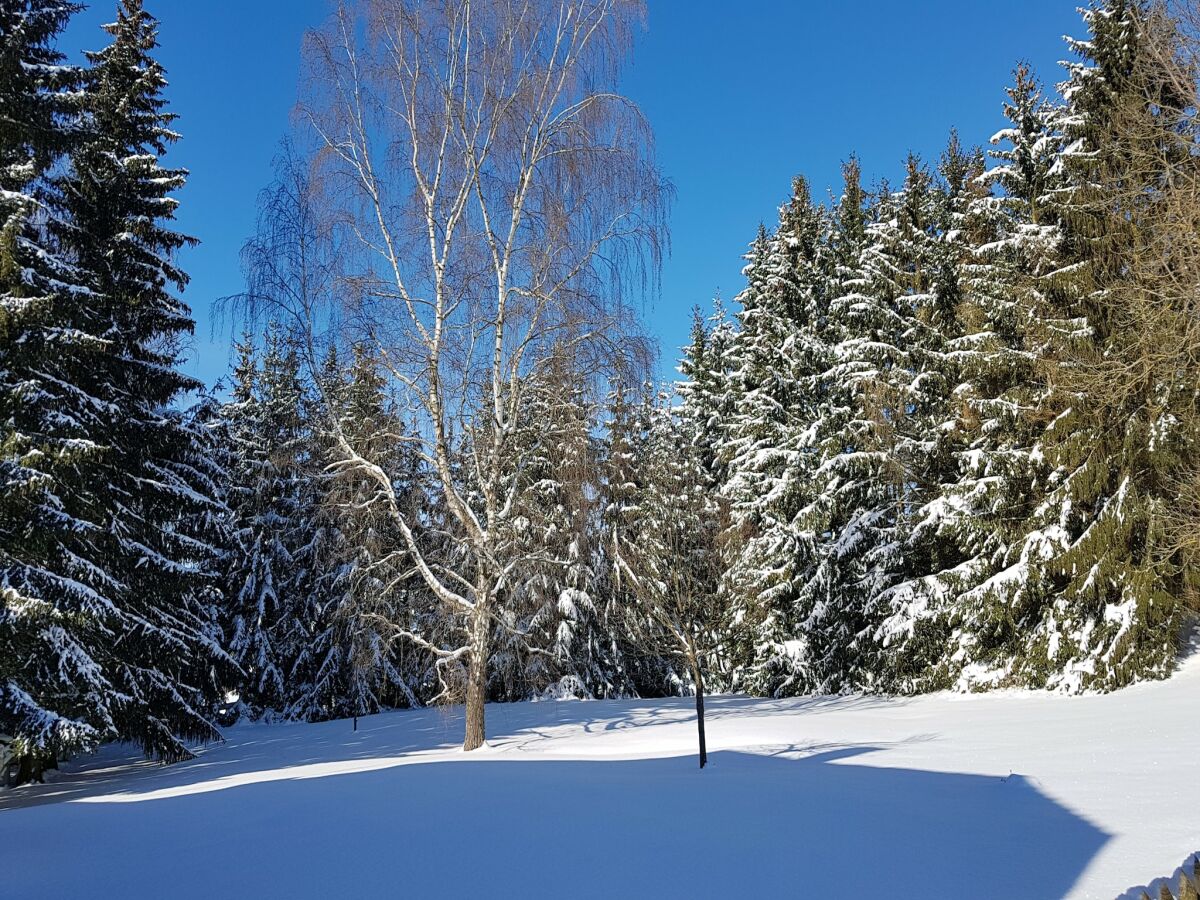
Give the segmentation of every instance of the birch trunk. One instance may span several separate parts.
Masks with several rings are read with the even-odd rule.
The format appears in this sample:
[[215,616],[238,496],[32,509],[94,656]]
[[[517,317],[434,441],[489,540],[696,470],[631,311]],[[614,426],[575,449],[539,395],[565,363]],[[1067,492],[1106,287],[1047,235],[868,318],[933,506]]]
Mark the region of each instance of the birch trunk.
[[470,641],[470,654],[466,695],[464,751],[472,751],[483,745],[486,739],[485,722],[485,707],[487,691],[489,646],[490,642],[490,618],[487,613],[487,607],[481,604],[475,613],[471,626]]

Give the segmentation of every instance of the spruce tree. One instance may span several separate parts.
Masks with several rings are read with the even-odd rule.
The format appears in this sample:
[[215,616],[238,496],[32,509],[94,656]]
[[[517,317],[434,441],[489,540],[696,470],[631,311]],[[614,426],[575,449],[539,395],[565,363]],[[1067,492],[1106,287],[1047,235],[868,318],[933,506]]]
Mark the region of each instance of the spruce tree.
[[228,650],[242,670],[241,700],[252,714],[285,714],[289,705],[297,661],[304,658],[318,622],[319,597],[315,589],[319,523],[309,461],[312,445],[308,431],[306,389],[300,378],[298,350],[279,326],[269,326],[260,362],[248,337],[240,344],[232,398],[224,410],[234,458],[230,497],[235,545],[228,581],[224,626]]
[[718,658],[723,644],[722,626],[727,617],[720,588],[720,556],[718,548],[725,525],[722,501],[704,486],[698,455],[675,412],[670,393],[657,398],[649,422],[645,475],[637,495],[639,534],[635,542],[624,546],[616,560],[619,573],[632,594],[629,612],[631,642],[677,670],[681,688],[696,697],[700,768],[707,762],[704,721],[704,696],[714,682],[710,675],[721,670]]
[[876,603],[886,617],[874,635],[881,648],[882,687],[909,691],[938,684],[932,676],[942,658],[960,592],[975,581],[982,563],[974,546],[962,539],[968,516],[955,492],[961,477],[960,466],[967,443],[965,404],[974,393],[971,363],[980,345],[980,304],[974,293],[976,282],[988,280],[973,256],[974,247],[987,241],[973,210],[987,188],[980,182],[984,164],[981,152],[965,150],[953,132],[934,180],[911,158],[896,229],[892,265],[913,321],[907,342],[912,366],[910,395],[902,418],[902,438],[896,447],[897,463],[904,474],[897,517],[900,524],[898,582],[881,594]]
[[[819,378],[823,398],[812,432],[820,463],[814,467],[814,501],[804,509],[807,528],[817,542],[815,571],[807,581],[801,599],[801,656],[810,688],[824,691],[873,686],[874,630],[880,617],[876,599],[902,575],[898,548],[905,492],[912,486],[904,476],[903,461],[910,432],[907,419],[914,406],[912,335],[916,327],[911,298],[914,275],[905,229],[921,225],[904,221],[905,192],[893,193],[884,184],[873,204],[861,185],[857,162],[846,165],[846,185],[835,215],[829,309],[825,330],[830,362]],[[914,165],[909,182],[923,178],[923,170]]]
[[200,385],[179,373],[178,338],[192,329],[191,316],[176,294],[187,283],[173,256],[189,240],[168,229],[185,173],[161,169],[156,161],[173,138],[161,94],[165,81],[152,55],[155,25],[136,3],[123,5],[106,50],[90,55],[88,72],[64,64],[48,44],[75,6],[56,2],[3,6],[6,107],[21,114],[5,126],[5,300],[0,319],[5,481],[19,488],[6,496],[3,531],[5,602],[0,628],[1,664],[8,671],[4,706],[25,778],[60,756],[115,737],[136,742],[150,755],[167,760],[187,758],[189,742],[216,739],[206,708],[227,676],[228,661],[215,639],[213,572],[222,550],[215,524],[223,517],[210,445],[196,418],[175,408],[182,394]]
[[588,696],[611,696],[620,691],[607,674],[610,652],[600,628],[591,529],[595,491],[595,455],[590,429],[593,418],[585,381],[578,364],[566,346],[550,358],[546,366],[529,377],[525,389],[529,426],[518,430],[506,450],[518,461],[512,468],[520,501],[514,506],[509,526],[514,555],[521,559],[511,576],[503,615],[493,639],[493,678],[502,696],[527,696],[551,689],[558,693]]
[[646,531],[646,493],[649,489],[651,429],[655,413],[655,397],[651,384],[641,384],[635,391],[617,383],[609,394],[599,456],[599,534],[596,553],[597,590],[602,598],[599,612],[608,650],[610,677],[616,695],[657,696],[678,694],[683,683],[678,663],[647,647],[643,618],[639,613],[637,596],[628,576],[628,567],[636,557],[640,538]]
[[979,180],[1000,190],[973,197],[965,212],[972,245],[965,274],[957,353],[963,368],[956,427],[961,436],[958,482],[946,492],[946,526],[942,530],[964,559],[955,575],[956,591],[953,605],[940,612],[949,638],[930,685],[954,681],[960,688],[1008,682],[1037,643],[1042,604],[1032,570],[1056,545],[1056,530],[1043,530],[1032,520],[1045,497],[1047,472],[1038,443],[1044,429],[1043,408],[1049,393],[1040,360],[1047,357],[1056,335],[1074,331],[1074,323],[1057,321],[1047,303],[1048,276],[1055,268],[1060,233],[1052,209],[1041,202],[1054,184],[1059,143],[1050,123],[1054,113],[1027,66],[1017,67],[1004,109],[1010,125],[993,136],[995,164]]
[[734,411],[735,392],[731,383],[734,373],[729,370],[736,333],[721,300],[717,298],[713,303],[712,313],[706,318],[698,307],[693,308],[689,345],[685,346],[678,368],[681,377],[675,388],[681,402],[680,412],[681,424],[696,451],[706,485],[715,488],[724,482],[728,472],[721,452],[727,440],[729,421]]
[[399,544],[390,519],[380,515],[375,483],[336,466],[338,456],[322,426],[323,416],[335,415],[338,426],[357,448],[391,477],[396,493],[417,521],[421,517],[420,469],[402,421],[389,399],[376,361],[360,346],[354,346],[347,372],[342,367],[335,347],[329,352],[322,372],[321,409],[314,413],[313,431],[317,452],[308,478],[319,486],[318,531],[311,588],[318,597],[310,642],[301,647],[290,676],[288,716],[308,720],[364,715],[400,705],[419,706],[418,692],[429,677],[430,662],[422,651],[410,651],[394,638],[396,629],[413,629],[423,598],[422,584],[412,576],[406,553],[393,549]]
[[79,138],[79,68],[66,65],[53,43],[78,4],[45,0],[0,4],[0,103],[6,111],[0,126],[0,480],[6,486],[0,499],[0,734],[0,761],[12,762],[17,780],[35,778],[59,757],[91,747],[115,730],[114,718],[103,698],[110,698],[114,687],[80,643],[80,633],[102,636],[109,622],[115,586],[94,543],[103,523],[79,492],[104,453],[89,432],[103,410],[74,385],[74,376],[94,350],[96,338],[79,327],[81,309],[92,300],[89,288],[45,223],[56,213],[48,202],[47,175]]
[[1044,611],[1039,652],[1030,659],[1030,678],[1068,687],[1117,687],[1143,674],[1164,674],[1174,663],[1184,611],[1177,599],[1186,589],[1180,566],[1163,551],[1163,516],[1175,499],[1170,474],[1190,452],[1191,439],[1178,428],[1171,407],[1181,388],[1177,372],[1157,373],[1126,392],[1115,392],[1107,361],[1122,358],[1123,347],[1133,336],[1126,329],[1124,284],[1138,255],[1154,244],[1153,231],[1160,226],[1149,201],[1161,188],[1162,169],[1144,167],[1146,158],[1169,164],[1160,148],[1189,158],[1195,151],[1175,138],[1195,99],[1179,94],[1162,61],[1173,57],[1170,45],[1153,52],[1148,43],[1148,6],[1135,0],[1106,0],[1083,11],[1090,39],[1069,42],[1080,61],[1071,64],[1060,90],[1065,103],[1057,118],[1064,146],[1058,163],[1062,178],[1043,201],[1061,219],[1061,256],[1049,299],[1056,319],[1077,324],[1073,332],[1060,336],[1049,372],[1053,394],[1047,407],[1054,415],[1040,447],[1054,470],[1041,521],[1060,532],[1062,549],[1039,563],[1034,574],[1043,595],[1056,598]]
[[190,604],[212,579],[221,550],[189,527],[215,514],[220,502],[208,494],[203,445],[174,404],[202,384],[180,372],[182,338],[195,328],[189,309],[178,296],[189,280],[175,262],[179,250],[196,242],[171,228],[187,172],[163,167],[159,159],[179,137],[170,127],[176,115],[166,111],[165,73],[152,54],[157,46],[157,24],[137,0],[122,0],[116,22],[104,27],[112,42],[103,50],[88,54],[84,133],[70,154],[70,168],[53,183],[62,215],[55,222],[60,241],[88,282],[93,297],[80,324],[98,341],[75,384],[108,407],[106,416],[92,430],[92,440],[105,448],[102,468],[87,485],[94,507],[105,510],[104,565],[121,586],[122,639],[111,646],[114,687],[124,695],[116,725],[122,737],[138,741],[149,754],[169,759],[187,756],[183,741],[214,738],[203,707],[216,696],[225,656],[211,638],[210,606]]
[[794,637],[801,594],[815,567],[815,540],[801,513],[810,504],[816,458],[813,427],[822,398],[819,383],[831,360],[824,333],[828,301],[828,229],[825,212],[813,203],[806,181],[796,178],[790,201],[781,208],[778,228],[772,235],[760,234],[745,270],[749,285],[739,297],[741,326],[733,340],[737,364],[730,374],[734,396],[726,430],[727,471],[723,491],[731,505],[732,553],[729,577],[733,597],[731,626],[745,646],[735,651],[741,683],[772,694],[793,689]]
[[[681,378],[674,387],[679,401],[677,415],[678,428],[692,455],[700,484],[713,496],[723,496],[729,473],[726,446],[738,396],[732,386],[735,372],[731,369],[737,334],[719,297],[714,300],[712,313],[705,319],[697,306],[693,311],[691,338],[678,367]],[[730,619],[723,627],[726,639],[711,663],[722,668],[710,670],[710,678],[725,687],[742,684],[747,674],[745,660],[752,657],[754,645],[751,628],[740,627],[747,613],[747,604],[736,602],[735,598],[746,599],[746,593],[738,594],[731,579],[722,574],[713,589],[721,594],[720,603]],[[728,566],[733,556],[732,548],[741,546],[741,542],[730,540],[714,547],[720,566]],[[728,518],[728,502],[721,513]]]

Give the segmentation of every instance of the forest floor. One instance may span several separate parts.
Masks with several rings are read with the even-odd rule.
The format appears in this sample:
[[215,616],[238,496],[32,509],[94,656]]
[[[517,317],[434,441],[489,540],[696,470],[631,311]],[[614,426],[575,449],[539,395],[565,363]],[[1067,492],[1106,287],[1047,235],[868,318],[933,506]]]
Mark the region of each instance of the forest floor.
[[0,896],[13,898],[408,897],[808,897],[1135,898],[1173,872],[1200,846],[1200,657],[1193,656],[1172,679],[1111,694],[1074,697],[1027,692],[892,699],[854,696],[771,701],[721,695],[708,701],[709,767],[698,771],[691,699],[528,703],[488,706],[489,746],[463,754],[461,709],[410,710],[320,725],[239,724],[194,761],[165,767],[140,761],[129,748],[113,747],[63,768],[50,783],[0,792]]

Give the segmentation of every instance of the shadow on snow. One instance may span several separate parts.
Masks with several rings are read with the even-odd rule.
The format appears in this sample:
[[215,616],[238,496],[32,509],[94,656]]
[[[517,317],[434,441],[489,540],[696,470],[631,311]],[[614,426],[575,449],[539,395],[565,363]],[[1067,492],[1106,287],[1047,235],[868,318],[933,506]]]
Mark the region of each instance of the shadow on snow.
[[[147,760],[138,749],[129,745],[106,745],[97,753],[66,764],[61,772],[52,772],[50,783],[25,785],[14,790],[0,789],[0,811],[135,792],[140,794],[203,785],[202,790],[223,790],[226,780],[288,777],[286,770],[312,766],[319,770],[341,763],[363,762],[376,769],[412,762],[411,755],[460,747],[465,723],[461,705],[393,711],[360,718],[358,730],[352,732],[349,718],[316,723],[280,722],[272,724],[244,722],[225,732],[230,741],[200,747],[195,759],[169,765]],[[539,751],[556,739],[555,728],[578,729],[585,734],[613,733],[681,723],[687,725],[690,744],[695,715],[692,697],[604,701],[557,701],[487,704],[488,742],[506,749]],[[707,699],[706,722],[768,713],[808,714],[828,709],[843,711],[906,701],[872,696],[823,696],[774,700],[754,700],[734,695],[716,695]]]
[[[44,804],[0,813],[0,847],[20,851],[20,863],[6,868],[6,890],[23,897],[102,895],[128,897],[286,896],[290,897],[476,895],[495,897],[540,896],[838,896],[877,891],[891,897],[956,896],[1002,900],[1062,897],[1106,841],[1108,835],[1047,797],[1021,775],[1002,778],[871,766],[848,761],[882,747],[825,745],[765,755],[723,751],[711,755],[710,769],[698,772],[691,757],[578,761],[467,757],[426,761],[411,757],[371,770],[245,781],[206,791],[203,779],[228,775],[227,767],[195,768],[166,792],[158,779],[124,778],[122,794],[94,784],[85,802]],[[230,767],[254,774],[253,754]],[[71,832],[74,851],[64,855],[59,840]],[[429,747],[428,734],[412,741]]]

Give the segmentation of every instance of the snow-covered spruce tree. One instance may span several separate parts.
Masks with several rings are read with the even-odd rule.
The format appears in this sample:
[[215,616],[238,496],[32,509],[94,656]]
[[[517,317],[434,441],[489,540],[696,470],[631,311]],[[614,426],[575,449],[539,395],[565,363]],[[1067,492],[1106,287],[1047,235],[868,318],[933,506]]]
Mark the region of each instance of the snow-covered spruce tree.
[[579,376],[580,363],[563,356],[552,357],[544,377],[545,388],[532,395],[539,408],[529,418],[549,424],[538,451],[526,463],[530,477],[536,479],[532,490],[526,495],[531,521],[542,533],[534,558],[543,557],[520,587],[549,615],[541,615],[537,626],[547,636],[553,635],[553,648],[558,661],[557,691],[608,698],[622,693],[619,682],[608,675],[617,666],[603,631],[597,607],[595,560],[592,544],[595,536],[597,483],[596,450],[591,431],[596,416],[587,381]]
[[[93,332],[103,343],[76,384],[110,408],[92,439],[105,448],[103,475],[89,486],[93,503],[107,511],[104,551],[107,569],[123,586],[119,638],[104,650],[113,655],[113,683],[120,695],[117,732],[160,759],[187,757],[182,741],[213,738],[202,705],[214,697],[227,658],[212,637],[211,605],[198,600],[210,587],[222,548],[209,544],[203,523],[221,513],[202,436],[174,406],[183,394],[203,386],[179,370],[181,339],[195,328],[189,309],[178,296],[189,279],[176,263],[178,251],[197,242],[172,228],[186,170],[163,168],[159,159],[179,137],[170,127],[176,115],[166,111],[165,73],[152,54],[157,46],[157,23],[138,0],[121,0],[116,21],[104,29],[112,37],[108,48],[88,54],[85,136],[71,152],[69,170],[54,183],[62,209],[60,239],[88,280],[95,299],[87,306]],[[200,522],[201,534],[189,529]]]
[[686,678],[676,660],[647,645],[635,594],[622,565],[635,554],[639,542],[648,527],[645,523],[645,497],[650,469],[650,431],[655,412],[655,394],[651,385],[643,384],[634,390],[617,383],[609,393],[598,454],[599,536],[595,546],[597,591],[600,601],[598,610],[610,661],[608,675],[617,695],[658,696],[679,694]]
[[1052,184],[1058,142],[1048,123],[1052,113],[1027,67],[1019,66],[1004,109],[1010,125],[993,137],[998,165],[974,180],[983,185],[997,185],[1001,192],[968,193],[965,206],[953,199],[961,193],[952,187],[948,195],[953,205],[944,244],[966,244],[956,251],[961,298],[956,309],[957,326],[948,346],[959,373],[946,428],[956,435],[957,483],[944,485],[931,534],[942,543],[943,569],[929,574],[939,602],[915,610],[898,607],[898,615],[885,625],[901,655],[910,637],[923,627],[935,640],[926,640],[925,672],[910,670],[900,688],[917,689],[954,683],[961,688],[1011,682],[1036,639],[1041,604],[1030,576],[1032,561],[1043,558],[1053,544],[1053,536],[1028,525],[1046,490],[1046,470],[1036,446],[1045,424],[1042,409],[1048,392],[1037,361],[1045,355],[1052,334],[1075,326],[1054,321],[1044,301],[1045,276],[1054,268],[1059,229],[1040,201]]
[[[917,272],[907,269],[903,193],[894,194],[884,187],[870,209],[856,161],[845,169],[846,186],[835,212],[830,242],[832,262],[828,312],[822,328],[830,365],[817,379],[819,398],[810,438],[819,459],[813,467],[812,500],[800,510],[802,520],[815,545],[815,566],[799,594],[797,635],[790,649],[796,689],[828,691],[874,686],[875,647],[873,633],[879,615],[875,600],[902,575],[898,539],[906,492],[911,485],[904,472],[905,447],[912,434],[907,418],[915,406],[911,344],[916,327],[909,287]],[[924,177],[916,168],[911,177]]]
[[[63,65],[47,45],[74,7],[57,2],[3,7],[7,106],[20,111],[5,132],[10,213],[5,226],[4,403],[6,482],[20,487],[6,503],[5,621],[11,619],[20,673],[9,677],[5,703],[26,777],[58,754],[117,737],[138,742],[149,755],[169,760],[189,757],[186,742],[219,737],[204,714],[227,660],[212,639],[207,573],[219,551],[191,526],[210,518],[217,504],[204,493],[206,463],[194,429],[170,406],[197,383],[177,372],[179,337],[193,328],[189,312],[175,294],[187,281],[172,257],[189,240],[169,228],[184,173],[160,168],[157,161],[173,138],[160,94],[166,82],[153,58],[154,24],[135,3],[122,6],[108,49],[91,55],[88,73]],[[43,177],[60,149],[69,154],[53,179]],[[58,88],[77,83],[67,110]]]
[[723,303],[719,297],[713,301],[713,310],[706,318],[698,306],[693,309],[689,344],[684,348],[678,369],[681,376],[675,387],[680,400],[679,419],[688,441],[695,448],[706,486],[717,489],[726,479],[726,467],[722,455],[727,436],[729,421],[734,411],[736,394],[731,383],[732,374],[727,367],[733,358],[731,346],[737,335]]
[[637,494],[636,540],[614,540],[614,562],[619,580],[629,589],[633,601],[629,609],[630,636],[635,647],[675,663],[695,697],[698,722],[699,764],[702,769],[707,761],[704,721],[704,699],[708,672],[720,668],[714,662],[723,641],[722,630],[727,614],[722,604],[720,543],[727,526],[724,502],[706,486],[698,457],[674,412],[670,395],[664,393],[652,410],[642,482]]
[[[235,302],[251,326],[264,329],[267,345],[261,368],[247,338],[238,389],[227,410],[235,453],[235,518],[246,549],[230,571],[232,601],[225,624],[232,646],[251,669],[244,692],[254,715],[269,709],[284,717],[310,719],[347,715],[428,699],[437,693],[427,652],[400,638],[415,628],[423,635],[443,635],[428,618],[428,591],[412,593],[412,579],[396,579],[414,563],[393,517],[385,528],[378,503],[392,503],[416,527],[413,537],[432,566],[447,562],[441,551],[447,530],[428,501],[427,469],[419,466],[414,429],[401,426],[400,407],[386,385],[387,362],[367,344],[353,342],[341,327],[317,336],[302,329],[299,336],[270,323],[280,315],[293,324],[325,306],[334,294],[339,250],[315,202],[307,162],[289,142],[275,159],[276,179],[261,195],[257,232],[243,249],[248,289]],[[348,471],[342,450],[348,436],[362,442],[365,453]],[[322,362],[317,355],[322,345],[330,348]],[[384,551],[389,539],[399,543]]]
[[1178,651],[1186,572],[1164,551],[1163,522],[1175,495],[1171,473],[1195,448],[1195,437],[1176,427],[1175,403],[1189,404],[1194,389],[1175,371],[1148,370],[1144,378],[1123,379],[1139,327],[1129,310],[1146,304],[1145,284],[1129,289],[1139,259],[1170,244],[1156,246],[1155,231],[1170,225],[1155,212],[1172,161],[1194,161],[1195,140],[1178,138],[1189,126],[1195,101],[1194,78],[1183,92],[1168,67],[1175,48],[1149,45],[1149,6],[1135,0],[1107,0],[1084,11],[1090,39],[1069,43],[1080,59],[1068,66],[1068,80],[1059,86],[1065,103],[1057,119],[1065,143],[1059,162],[1062,178],[1043,201],[1061,220],[1061,256],[1049,297],[1055,319],[1080,325],[1047,358],[1053,418],[1041,447],[1054,471],[1050,492],[1032,525],[1059,533],[1063,549],[1033,568],[1041,594],[1055,599],[1044,604],[1038,630],[1040,642],[1027,659],[1022,680],[1070,688],[1120,686],[1138,677],[1169,672]]
[[412,629],[424,593],[404,552],[398,550],[393,524],[373,501],[377,486],[354,471],[338,471],[339,453],[321,424],[331,411],[342,429],[362,446],[373,462],[385,470],[414,518],[420,518],[420,465],[397,409],[387,396],[377,361],[360,346],[354,346],[348,371],[344,371],[335,347],[328,352],[322,374],[321,403],[334,409],[312,416],[317,451],[307,477],[319,486],[319,515],[313,555],[314,571],[309,587],[317,596],[312,640],[300,648],[289,677],[287,716],[310,721],[364,715],[391,707],[420,705],[417,691],[429,686],[431,659],[394,638],[397,629]]
[[223,410],[233,454],[229,498],[234,536],[234,550],[229,568],[224,630],[229,651],[244,673],[239,692],[243,703],[255,715],[270,711],[283,714],[292,698],[294,665],[306,652],[319,623],[320,599],[316,590],[315,560],[320,524],[315,503],[319,487],[311,462],[312,442],[306,414],[308,399],[300,377],[298,350],[279,326],[268,327],[260,363],[248,336],[239,346],[232,398]]
[[179,465],[181,480],[204,502],[193,504],[179,514],[178,520],[170,526],[183,542],[192,546],[196,565],[194,577],[181,587],[183,602],[194,611],[206,640],[219,650],[220,659],[211,672],[208,686],[213,692],[212,700],[223,700],[228,690],[238,679],[237,667],[226,649],[222,628],[226,599],[226,573],[235,549],[232,516],[228,503],[232,458],[222,403],[211,390],[203,389],[194,403],[178,412],[182,427],[190,437],[191,449]]
[[[683,439],[691,449],[701,483],[715,496],[721,492],[728,477],[726,445],[729,426],[736,408],[730,365],[736,332],[721,300],[718,296],[713,302],[713,310],[706,320],[698,307],[694,308],[690,342],[685,348],[678,369],[681,378],[676,382],[675,393],[678,399],[677,422]],[[714,689],[728,689],[746,674],[741,660],[749,654],[734,646],[747,630],[727,625],[722,632],[730,641],[717,649],[709,673],[710,686]],[[740,618],[741,611],[729,599],[731,583],[723,574],[715,589],[723,592],[722,607],[727,610],[732,621]],[[733,555],[725,548],[742,546],[740,540],[731,539],[722,542],[723,564]]]
[[799,513],[812,501],[813,472],[819,461],[814,449],[814,425],[823,398],[818,383],[832,361],[824,333],[829,283],[828,222],[824,211],[813,203],[805,180],[796,178],[791,199],[780,209],[778,229],[772,234],[759,233],[745,270],[749,285],[739,297],[739,327],[731,343],[729,380],[733,408],[726,427],[724,451],[726,469],[722,490],[731,506],[729,589],[734,598],[729,628],[739,685],[767,693],[786,692],[792,688],[800,593],[811,577],[815,562],[813,536]]
[[591,432],[594,413],[582,360],[574,357],[569,343],[548,358],[546,366],[529,374],[525,402],[531,406],[523,417],[529,424],[516,432],[506,451],[513,454],[512,478],[521,480],[513,494],[519,497],[505,523],[507,551],[516,561],[504,588],[504,611],[497,619],[493,641],[492,696],[517,698],[552,690],[557,694],[606,697],[625,692],[611,645],[601,624],[593,545],[597,515],[597,479],[596,450]]
[[859,274],[832,306],[844,333],[834,350],[836,377],[830,381],[848,390],[850,416],[840,442],[844,450],[827,460],[839,473],[839,493],[852,501],[841,513],[842,521],[832,561],[846,593],[818,629],[827,645],[849,650],[840,676],[850,685],[882,689],[885,663],[877,637],[879,625],[891,610],[887,601],[891,591],[922,571],[909,543],[918,511],[936,490],[949,453],[933,423],[940,419],[947,388],[943,329],[948,318],[945,301],[937,290],[937,218],[941,195],[924,163],[910,155],[901,191],[881,190],[860,259]]
[[960,592],[978,582],[988,564],[972,541],[974,510],[965,505],[958,491],[970,417],[968,402],[977,392],[972,382],[975,366],[988,353],[985,311],[973,290],[989,283],[986,264],[974,259],[974,248],[991,240],[983,231],[986,221],[975,214],[988,189],[981,179],[985,162],[981,152],[964,150],[954,132],[932,182],[911,159],[897,221],[892,266],[899,291],[907,298],[914,324],[907,342],[912,366],[911,395],[903,420],[906,434],[897,449],[904,480],[898,517],[901,524],[899,581],[880,595],[877,605],[885,617],[874,635],[882,647],[878,665],[882,688],[907,691],[936,686]]
[[[354,568],[351,558],[356,553],[343,542],[344,518],[335,507],[342,498],[328,464],[332,462],[328,445],[332,442],[321,425],[336,416],[341,424],[348,401],[351,374],[344,370],[335,344],[330,346],[314,386],[302,383],[299,347],[289,339],[295,374],[297,429],[289,457],[296,480],[291,495],[298,515],[278,521],[276,533],[279,544],[296,563],[289,572],[306,571],[304,576],[291,579],[276,602],[280,615],[274,635],[262,638],[278,649],[282,687],[279,705],[270,714],[293,720],[317,721],[363,714],[358,704],[345,700],[366,700],[363,680],[353,672],[351,658],[333,621],[337,609],[347,607],[352,590],[346,575]],[[266,329],[268,345],[273,331],[278,334],[279,323],[271,322]]]
[[88,411],[87,402],[59,378],[78,361],[88,337],[72,328],[77,306],[87,302],[88,290],[46,230],[45,176],[77,135],[79,69],[66,66],[52,43],[77,7],[76,3],[44,2],[0,4],[0,103],[6,111],[0,134],[0,481],[5,485],[0,498],[0,764],[15,763],[19,781],[36,777],[59,757],[93,746],[109,732],[109,722],[90,718],[86,694],[107,695],[111,686],[78,644],[78,632],[102,633],[110,600],[97,551],[91,546],[92,528],[74,528],[82,504],[70,495],[99,456],[78,413]]
[[[230,510],[230,528],[232,551],[228,558],[226,593],[227,600],[222,611],[222,622],[226,645],[244,673],[239,685],[242,702],[252,708],[261,692],[260,684],[271,684],[281,694],[282,676],[262,625],[266,610],[275,606],[274,579],[275,560],[270,555],[262,556],[263,542],[270,537],[258,512],[262,497],[258,486],[266,468],[259,436],[263,430],[263,410],[259,400],[259,369],[252,335],[246,333],[235,347],[238,359],[233,368],[230,400],[222,406],[221,412],[229,455],[229,481],[225,498]],[[259,585],[273,585],[260,591]]]

